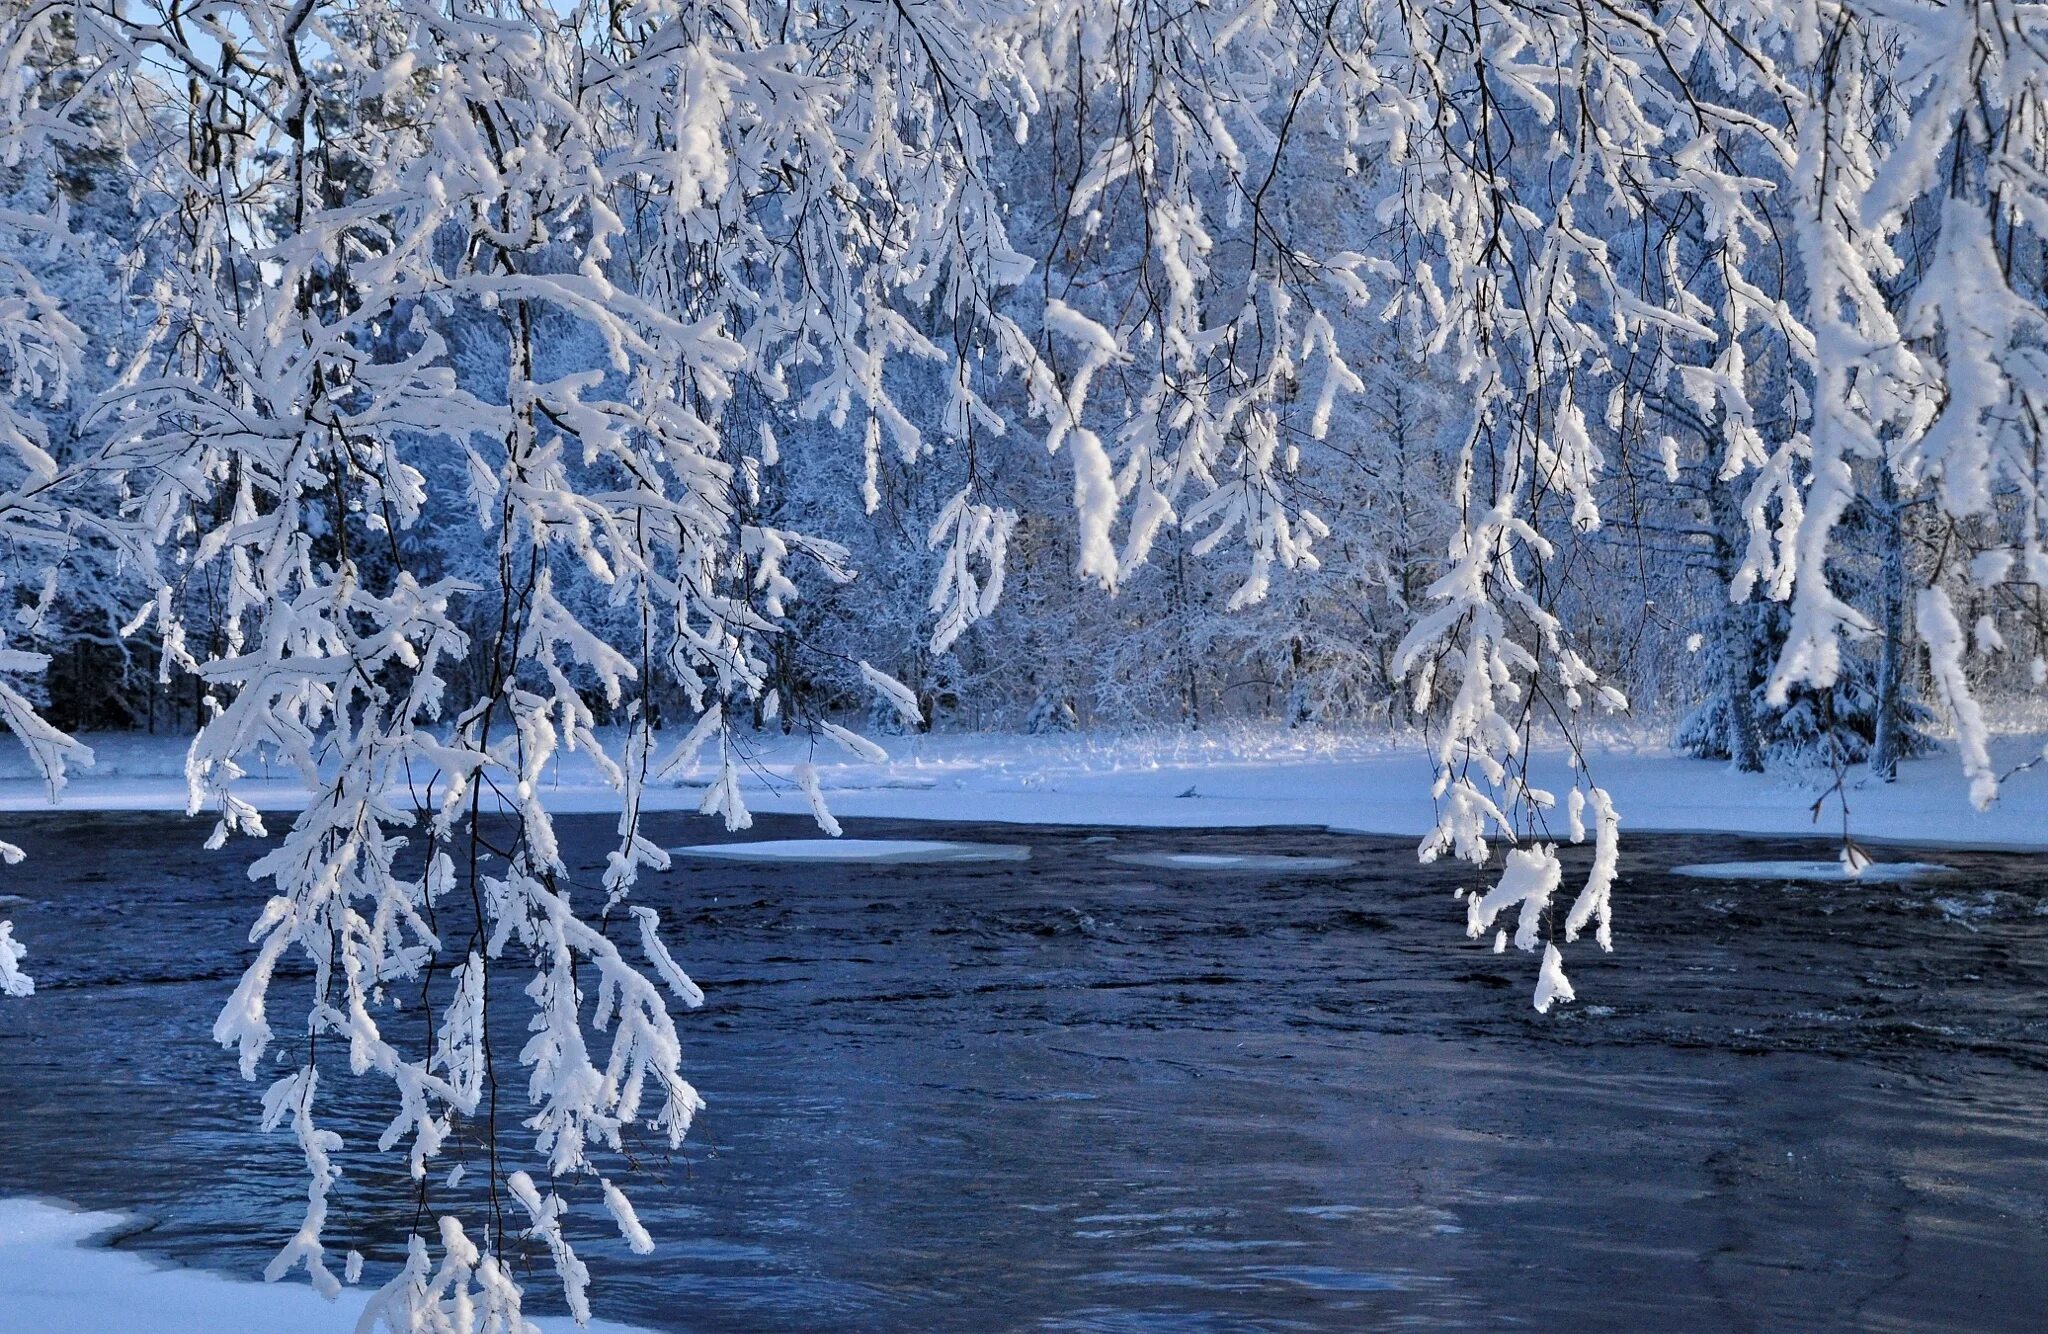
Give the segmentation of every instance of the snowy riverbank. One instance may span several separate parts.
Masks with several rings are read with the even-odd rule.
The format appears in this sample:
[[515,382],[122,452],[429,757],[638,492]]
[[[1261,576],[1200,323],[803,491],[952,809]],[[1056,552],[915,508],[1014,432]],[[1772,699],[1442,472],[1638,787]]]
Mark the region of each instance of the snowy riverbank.
[[[1416,836],[1431,827],[1430,764],[1421,741],[1410,738],[1246,728],[1199,734],[1025,736],[955,735],[879,738],[890,756],[885,764],[856,760],[832,745],[770,735],[749,739],[742,786],[752,810],[801,813],[806,803],[789,775],[797,762],[812,761],[836,815],[1013,823],[1142,825],[1163,827],[1318,826],[1363,833]],[[1615,740],[1587,751],[1595,780],[1611,791],[1627,830],[1835,836],[1842,826],[1839,803],[1829,795],[1816,822],[1812,806],[1833,779],[1823,774],[1739,775],[1725,765],[1682,757],[1661,745]],[[1859,839],[2014,848],[2048,847],[2048,765],[2014,776],[1991,811],[1975,811],[1951,746],[1902,766],[1899,782],[1882,785],[1853,770],[1847,787],[1852,829]],[[175,738],[117,734],[90,737],[97,764],[73,777],[58,805],[78,809],[179,810],[185,806],[183,745]],[[550,807],[564,812],[613,810],[617,799],[580,755],[568,755],[550,767],[543,790]],[[0,811],[46,809],[49,801],[17,750],[0,751]],[[647,794],[650,810],[695,810],[710,778],[703,763]],[[242,796],[264,809],[290,809],[303,800],[296,782],[258,772],[243,783]],[[2041,736],[2016,733],[1994,740],[1993,757],[2003,772],[2041,753]],[[1559,791],[1570,784],[1565,753],[1539,747],[1538,781]]]
[[[94,1244],[127,1221],[119,1214],[76,1211],[38,1199],[0,1199],[0,1327],[43,1334],[105,1334],[118,1330],[147,1330],[149,1334],[216,1334],[229,1329],[277,1331],[292,1334],[349,1334],[356,1329],[368,1292],[350,1290],[335,1302],[326,1302],[301,1281],[264,1284],[234,1280],[200,1270],[161,1267],[136,1254]],[[566,1317],[536,1321],[547,1334],[561,1334],[578,1328]],[[583,1328],[586,1334],[633,1334],[629,1327],[599,1321]]]

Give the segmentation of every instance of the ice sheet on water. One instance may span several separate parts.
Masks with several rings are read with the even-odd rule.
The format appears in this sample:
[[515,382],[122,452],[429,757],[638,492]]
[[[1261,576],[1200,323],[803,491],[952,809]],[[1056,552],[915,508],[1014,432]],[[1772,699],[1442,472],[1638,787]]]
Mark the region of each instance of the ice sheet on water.
[[1320,871],[1341,869],[1355,864],[1351,858],[1276,855],[1157,852],[1108,853],[1108,859],[1121,864],[1154,868],[1241,871]]
[[[147,1329],[152,1334],[211,1334],[242,1330],[288,1331],[292,1334],[347,1334],[356,1328],[370,1284],[383,1282],[390,1272],[372,1273],[363,1287],[346,1290],[338,1302],[324,1300],[304,1283],[267,1284],[241,1281],[198,1270],[160,1267],[136,1253],[94,1246],[91,1239],[124,1223],[123,1214],[79,1212],[43,1200],[0,1198],[0,1329],[66,1334]],[[634,1334],[628,1327],[601,1321],[580,1329],[577,1334]],[[578,1329],[567,1318],[549,1317],[535,1322],[547,1334]]]
[[693,845],[669,849],[672,856],[754,861],[913,863],[984,862],[1007,862],[1029,860],[1030,849],[1023,845],[951,841],[838,838],[818,838]]
[[1753,860],[1680,865],[1671,869],[1673,874],[1694,878],[1721,880],[1772,880],[1814,882],[1897,882],[1950,872],[1952,868],[1939,864],[1915,862],[1873,862],[1863,867],[1859,873],[1851,875],[1840,861],[1799,861]]

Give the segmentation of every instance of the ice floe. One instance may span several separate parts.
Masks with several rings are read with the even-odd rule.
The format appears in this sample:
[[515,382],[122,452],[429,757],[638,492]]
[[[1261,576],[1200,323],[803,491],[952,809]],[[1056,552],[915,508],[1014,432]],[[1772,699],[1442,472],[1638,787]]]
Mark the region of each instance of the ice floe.
[[814,838],[693,845],[668,849],[672,856],[749,861],[880,863],[1010,862],[1027,860],[1031,854],[1027,846],[1000,843],[844,838]]
[[[326,1301],[303,1282],[256,1283],[193,1269],[162,1267],[136,1253],[92,1244],[92,1239],[122,1226],[127,1218],[115,1213],[81,1212],[38,1199],[0,1199],[0,1328],[46,1334],[106,1334],[110,1331],[146,1331],[150,1334],[217,1334],[224,1330],[261,1330],[289,1334],[346,1334],[357,1329],[372,1282],[345,1291],[337,1302]],[[598,1321],[579,1330],[567,1317],[551,1317],[534,1322],[548,1334],[633,1334],[627,1326]]]
[[1839,860],[1807,861],[1753,860],[1680,865],[1671,869],[1673,874],[1693,878],[1720,880],[1771,880],[1813,882],[1897,882],[1950,872],[1952,868],[1938,864],[1914,862],[1872,862],[1852,875]]
[[1304,872],[1338,870],[1355,864],[1351,858],[1276,855],[1155,852],[1108,853],[1109,860],[1122,864],[1154,868],[1199,870]]

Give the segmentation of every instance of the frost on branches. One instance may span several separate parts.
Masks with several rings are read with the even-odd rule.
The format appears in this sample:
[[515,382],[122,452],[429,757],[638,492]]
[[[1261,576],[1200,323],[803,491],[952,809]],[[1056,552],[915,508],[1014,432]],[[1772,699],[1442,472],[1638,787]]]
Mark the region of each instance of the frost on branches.
[[[520,1289],[500,1261],[513,1236],[540,1242],[580,1318],[589,1278],[571,1236],[602,1213],[636,1252],[653,1245],[614,1174],[633,1138],[679,1144],[702,1100],[686,1080],[674,1008],[702,1000],[631,890],[665,855],[638,832],[645,785],[708,760],[707,812],[740,829],[746,730],[776,720],[862,756],[875,745],[783,689],[791,656],[836,654],[793,621],[814,590],[860,583],[845,542],[772,517],[805,486],[833,516],[877,512],[895,476],[931,471],[950,497],[919,530],[923,651],[942,656],[997,613],[1025,520],[997,449],[1021,437],[1055,460],[1074,577],[1130,597],[1159,546],[1236,563],[1226,609],[1246,616],[1337,548],[1385,583],[1404,565],[1383,522],[1325,513],[1303,453],[1344,447],[1365,471],[1406,466],[1349,411],[1371,363],[1457,385],[1444,544],[1420,587],[1388,594],[1407,619],[1389,671],[1432,733],[1439,823],[1420,851],[1506,867],[1465,905],[1475,937],[1511,908],[1541,1009],[1572,998],[1564,951],[1587,927],[1610,948],[1619,815],[1582,763],[1561,798],[1529,782],[1530,738],[1628,705],[1565,605],[1588,596],[1570,554],[1608,530],[1651,531],[1627,466],[1646,455],[1672,483],[1695,456],[1739,531],[1725,594],[1787,603],[1790,627],[1767,693],[1834,684],[1849,640],[1886,633],[1838,585],[1841,529],[1858,504],[1915,505],[1916,554],[1898,574],[1981,805],[1998,795],[1975,685],[2008,643],[2041,642],[2048,580],[2045,19],[2032,8],[1891,3],[1269,5],[931,0],[885,6],[393,0],[43,0],[8,5],[0,33],[0,511],[16,611],[0,644],[0,712],[54,787],[85,749],[39,719],[33,693],[53,606],[111,611],[168,682],[199,682],[189,793],[219,842],[263,829],[236,782],[258,760],[295,768],[313,799],[252,873],[269,887],[250,967],[214,1028],[307,1161],[308,1210],[272,1268],[335,1291],[328,1199],[350,1149],[322,1120],[322,1082],[376,1074],[392,1086],[383,1150],[406,1155],[419,1222],[371,1317],[393,1330],[520,1328]],[[537,781],[560,751],[588,753],[619,791],[618,843],[599,885],[577,884],[562,862]],[[86,327],[54,293],[95,264],[112,276],[120,313]],[[859,685],[908,726],[928,721],[921,694],[854,653]],[[525,1000],[529,1038],[516,1056],[491,1042],[490,1013]],[[1565,908],[1560,836],[1586,840],[1592,863]],[[22,948],[0,922],[0,990],[25,995]],[[297,957],[312,979],[289,1003],[277,969]],[[838,832],[808,765],[798,775],[822,826]],[[90,187],[99,210],[80,228],[66,200]]]

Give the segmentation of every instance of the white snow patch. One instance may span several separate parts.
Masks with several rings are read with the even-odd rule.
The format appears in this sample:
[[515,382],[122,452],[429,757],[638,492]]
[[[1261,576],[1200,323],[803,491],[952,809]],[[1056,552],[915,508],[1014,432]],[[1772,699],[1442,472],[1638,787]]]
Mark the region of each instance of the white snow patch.
[[[928,791],[937,786],[935,778],[899,774],[844,772],[820,777],[819,787],[826,792],[903,791]],[[741,786],[748,791],[779,792],[798,780],[793,766],[786,772],[781,768],[764,768],[762,776],[742,775]],[[715,779],[699,774],[688,774],[674,781],[673,787],[689,791],[701,791],[711,787]]]
[[1030,849],[1022,845],[921,840],[830,838],[777,840],[693,845],[669,849],[670,855],[748,861],[925,863],[1024,861],[1030,857]]
[[1839,861],[1789,861],[1755,860],[1680,865],[1671,869],[1673,874],[1687,877],[1720,880],[1784,880],[1808,882],[1896,882],[1950,872],[1952,868],[1939,864],[1912,862],[1872,862],[1852,876]]
[[[258,1329],[283,1334],[351,1334],[356,1328],[371,1286],[348,1290],[331,1303],[303,1284],[246,1282],[203,1271],[160,1267],[141,1256],[92,1245],[90,1240],[125,1223],[123,1215],[103,1212],[79,1212],[40,1200],[0,1198],[0,1327],[46,1334],[105,1334],[109,1331],[147,1329],[150,1334],[213,1334],[232,1329]],[[569,1334],[577,1329],[567,1318],[538,1318],[534,1322],[550,1334]],[[583,1334],[633,1334],[630,1326],[594,1321]]]
[[1247,871],[1317,871],[1341,869],[1355,864],[1351,858],[1244,854],[1208,854],[1161,852],[1108,853],[1108,860],[1122,864],[1152,868]]
[[[748,762],[738,779],[754,812],[808,813],[811,801],[800,778],[806,768],[838,817],[1154,827],[1326,827],[1340,833],[1419,837],[1436,826],[1429,748],[1419,737],[1365,730],[1320,732],[1248,726],[1190,735],[1186,733],[930,734],[888,739],[888,760],[874,765],[771,732],[735,734]],[[1572,751],[1539,739],[1532,748],[1531,785],[1565,792],[1592,778],[1625,813],[1621,836],[1657,831],[1813,836],[1813,802],[1834,776],[1737,774],[1730,766],[1682,757],[1645,735],[1589,740],[1580,771]],[[1874,841],[2038,850],[2048,846],[2048,775],[2038,771],[2014,777],[1988,812],[1972,807],[1969,777],[1947,744],[1943,754],[1908,762],[1889,785],[1851,771],[1852,831],[1862,844]],[[84,737],[100,760],[74,775],[56,804],[61,810],[185,810],[184,742],[175,737],[96,733]],[[620,796],[581,752],[557,754],[533,785],[550,812],[618,812]],[[0,811],[50,809],[47,787],[13,748],[0,747]],[[305,792],[277,766],[253,762],[237,794],[264,812],[301,808]],[[644,811],[696,811],[713,766],[702,763],[640,794]],[[1991,758],[2002,773],[2041,754],[2048,732],[2046,715],[2028,720],[2029,730],[1991,737]],[[1193,784],[1201,800],[1177,799]]]

